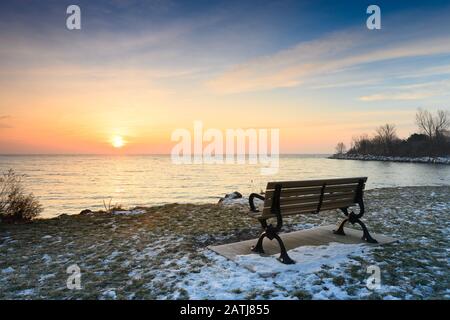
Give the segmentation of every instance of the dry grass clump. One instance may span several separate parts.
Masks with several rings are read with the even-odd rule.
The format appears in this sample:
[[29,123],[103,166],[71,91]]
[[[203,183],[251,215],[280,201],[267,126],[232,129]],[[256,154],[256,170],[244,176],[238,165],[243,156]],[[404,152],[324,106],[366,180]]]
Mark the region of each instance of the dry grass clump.
[[122,204],[117,203],[113,205],[111,204],[112,200],[110,197],[108,205],[106,204],[105,200],[103,200],[103,204],[106,213],[113,213],[115,211],[121,211],[126,209],[121,205]]

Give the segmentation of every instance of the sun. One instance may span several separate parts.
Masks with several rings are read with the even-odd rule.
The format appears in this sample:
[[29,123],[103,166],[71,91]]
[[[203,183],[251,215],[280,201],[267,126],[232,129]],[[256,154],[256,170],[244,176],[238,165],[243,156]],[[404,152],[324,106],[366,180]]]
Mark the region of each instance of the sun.
[[122,136],[117,135],[112,138],[111,143],[114,148],[120,148],[124,146],[125,144],[125,142]]

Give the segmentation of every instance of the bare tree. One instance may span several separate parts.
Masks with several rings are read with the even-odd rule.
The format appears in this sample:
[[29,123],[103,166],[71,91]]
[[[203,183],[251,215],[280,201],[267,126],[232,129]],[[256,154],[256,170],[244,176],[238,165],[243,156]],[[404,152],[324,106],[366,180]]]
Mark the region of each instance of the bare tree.
[[450,125],[450,116],[449,111],[445,110],[438,110],[436,115],[434,119],[435,124],[434,125],[435,137],[438,138],[443,136],[445,132],[449,129]]
[[336,154],[341,155],[345,153],[346,151],[346,147],[344,143],[343,142],[339,142],[336,147],[335,150],[336,150]]
[[389,154],[391,150],[391,148],[393,144],[398,138],[396,133],[396,129],[394,124],[386,124],[382,126],[381,126],[376,129],[376,133],[375,140],[376,141],[380,144],[383,149],[383,153],[385,154]]
[[420,131],[426,135],[432,140],[441,136],[449,129],[450,125],[450,116],[449,111],[445,110],[438,110],[434,117],[428,110],[419,109],[416,115],[416,123],[418,126]]
[[[351,155],[355,154],[362,155],[411,157],[440,156],[446,157],[450,155],[450,110],[440,110],[433,114],[428,111],[419,109],[416,115],[416,122],[420,129],[421,134],[414,133],[407,139],[401,139],[397,136],[394,124],[387,124],[377,128],[374,136],[370,138],[366,135],[354,136],[347,154]],[[339,144],[335,149],[339,153]]]
[[419,109],[416,114],[416,123],[419,128],[421,132],[429,137],[429,139],[432,139],[434,134],[434,123],[433,118],[430,112],[419,108]]
[[385,142],[393,141],[397,138],[395,125],[393,124],[386,124],[382,126],[381,126],[376,129],[377,134],[380,139]]
[[367,154],[369,150],[368,149],[368,145],[370,144],[370,140],[368,135],[367,134],[363,134],[359,136],[355,136],[352,138],[351,147],[351,151],[354,152],[362,154]]

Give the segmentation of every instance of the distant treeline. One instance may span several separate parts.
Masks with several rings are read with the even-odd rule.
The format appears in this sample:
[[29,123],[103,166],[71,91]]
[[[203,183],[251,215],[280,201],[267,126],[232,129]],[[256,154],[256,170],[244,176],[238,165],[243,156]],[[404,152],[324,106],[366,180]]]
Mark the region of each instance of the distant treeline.
[[353,138],[350,148],[347,150],[345,144],[341,142],[336,146],[336,154],[341,155],[345,154],[354,155],[396,156],[401,157],[423,157],[427,156],[440,157],[450,156],[450,115],[448,111],[438,110],[434,116],[428,111],[419,109],[416,115],[416,123],[420,133],[414,133],[406,139],[400,139],[396,133],[396,129],[394,124],[388,124],[378,127],[374,136],[370,137],[366,134]]

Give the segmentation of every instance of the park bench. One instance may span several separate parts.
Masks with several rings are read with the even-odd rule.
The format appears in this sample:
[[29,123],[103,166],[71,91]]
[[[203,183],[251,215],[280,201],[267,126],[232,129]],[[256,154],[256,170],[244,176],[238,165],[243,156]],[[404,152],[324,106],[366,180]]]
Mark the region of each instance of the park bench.
[[[260,236],[255,246],[252,247],[252,251],[258,253],[264,253],[263,244],[263,239],[266,237],[271,240],[276,239],[279,244],[281,252],[280,256],[278,260],[286,264],[290,264],[295,263],[288,255],[283,242],[278,234],[282,228],[283,222],[283,217],[300,214],[317,214],[322,211],[340,209],[346,217],[340,224],[334,233],[340,235],[345,235],[344,230],[344,226],[346,222],[355,223],[359,224],[363,231],[363,235],[362,239],[370,243],[378,243],[371,236],[365,225],[360,219],[364,213],[363,193],[367,177],[315,180],[293,181],[268,182],[264,196],[254,193],[250,194],[249,201],[251,211],[250,216],[258,219],[264,230]],[[258,211],[254,204],[254,197],[265,201],[262,211]],[[348,211],[350,206],[359,205],[359,211],[357,214],[352,211]],[[267,220],[273,218],[277,220],[276,226],[267,223]]]

